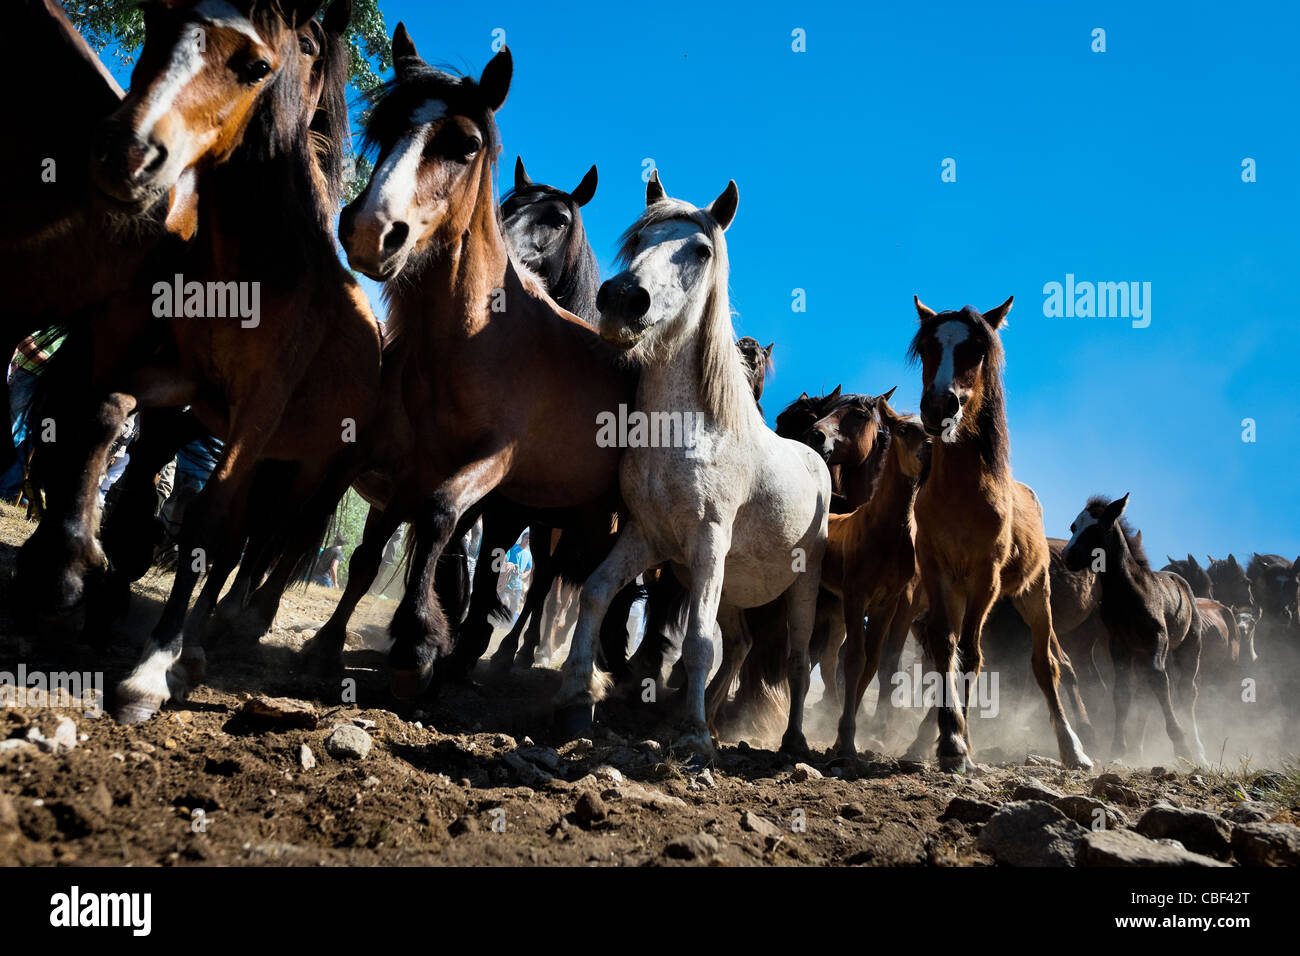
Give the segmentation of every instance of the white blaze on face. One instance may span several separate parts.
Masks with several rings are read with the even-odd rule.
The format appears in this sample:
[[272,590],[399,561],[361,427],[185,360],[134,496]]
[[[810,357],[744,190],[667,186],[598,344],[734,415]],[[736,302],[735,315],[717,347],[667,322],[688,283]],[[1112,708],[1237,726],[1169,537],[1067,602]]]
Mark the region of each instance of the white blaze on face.
[[415,195],[421,156],[434,122],[446,116],[446,103],[432,98],[413,111],[410,118],[411,129],[392,149],[374,173],[360,215],[380,217],[390,222],[404,219]]
[[1086,508],[1076,518],[1074,524],[1075,531],[1066,546],[1064,551],[1069,551],[1074,548],[1081,535],[1090,527],[1098,523],[1097,521]]
[[703,286],[701,281],[710,266],[685,248],[697,240],[701,233],[699,226],[692,221],[675,219],[649,226],[641,235],[641,248],[627,269],[650,294],[651,306],[647,319],[653,324],[673,319],[685,312],[697,313],[702,310],[706,296],[695,294]]
[[940,363],[932,385],[935,390],[941,392],[952,389],[955,375],[955,348],[968,339],[970,330],[969,326],[963,321],[951,320],[940,325],[934,334],[941,348]]
[[[149,139],[157,123],[171,110],[182,91],[203,69],[206,45],[198,42],[198,34],[209,26],[236,31],[258,44],[262,42],[253,24],[226,0],[204,0],[193,10],[199,21],[186,24],[171,52],[171,57],[165,73],[148,94],[146,113],[138,128],[140,139]],[[169,152],[176,152],[176,144],[169,144]]]

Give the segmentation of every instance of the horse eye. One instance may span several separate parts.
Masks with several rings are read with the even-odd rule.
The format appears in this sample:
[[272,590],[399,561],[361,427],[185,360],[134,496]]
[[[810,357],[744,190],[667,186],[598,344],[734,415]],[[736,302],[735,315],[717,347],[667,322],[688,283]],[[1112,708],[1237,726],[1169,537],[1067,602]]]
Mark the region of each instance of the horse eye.
[[271,66],[266,60],[261,59],[250,62],[243,68],[242,75],[244,82],[252,84],[258,83],[266,77],[271,71]]
[[709,246],[702,244],[696,247],[695,254],[698,261],[703,262],[708,261],[712,255],[712,251]]
[[300,48],[300,52],[308,56],[313,56],[315,52],[312,42],[309,37],[303,36],[299,38]]

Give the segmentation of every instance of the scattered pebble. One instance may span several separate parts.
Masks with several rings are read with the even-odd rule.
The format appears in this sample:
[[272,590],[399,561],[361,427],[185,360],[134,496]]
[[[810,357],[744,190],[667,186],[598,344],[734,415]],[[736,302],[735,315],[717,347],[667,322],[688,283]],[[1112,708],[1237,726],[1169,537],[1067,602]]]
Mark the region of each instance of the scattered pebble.
[[350,725],[341,725],[334,730],[326,740],[325,745],[328,752],[337,759],[364,759],[369,753],[372,746],[372,741],[370,737],[363,729]]

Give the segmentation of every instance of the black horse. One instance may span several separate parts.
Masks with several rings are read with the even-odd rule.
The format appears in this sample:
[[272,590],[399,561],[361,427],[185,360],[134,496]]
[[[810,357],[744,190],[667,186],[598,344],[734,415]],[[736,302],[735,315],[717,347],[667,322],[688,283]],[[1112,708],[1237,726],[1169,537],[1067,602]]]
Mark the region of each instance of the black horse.
[[[1190,585],[1178,574],[1151,570],[1138,535],[1123,517],[1129,495],[1114,501],[1098,496],[1090,499],[1071,525],[1072,537],[1063,550],[1063,559],[1070,571],[1097,570],[1101,586],[1100,616],[1108,632],[1114,671],[1115,727],[1111,758],[1120,760],[1127,751],[1125,726],[1132,695],[1131,681],[1134,665],[1146,679],[1164,715],[1168,733],[1177,755],[1198,763],[1205,762],[1195,717],[1202,623]],[[1172,688],[1167,666],[1173,658],[1177,686]],[[1184,719],[1176,716],[1175,702]],[[1104,556],[1104,565],[1095,563]]]
[[1189,553],[1185,559],[1180,560],[1167,556],[1169,563],[1160,570],[1178,574],[1190,585],[1196,597],[1205,598],[1215,598],[1213,583],[1207,571],[1200,566],[1196,558]]

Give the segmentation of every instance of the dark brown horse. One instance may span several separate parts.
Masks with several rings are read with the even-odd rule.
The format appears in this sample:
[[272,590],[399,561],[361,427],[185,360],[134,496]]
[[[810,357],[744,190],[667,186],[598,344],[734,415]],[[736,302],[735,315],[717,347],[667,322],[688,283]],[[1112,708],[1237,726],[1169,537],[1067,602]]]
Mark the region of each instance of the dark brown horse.
[[1175,559],[1167,556],[1168,564],[1160,570],[1175,573],[1182,577],[1192,588],[1195,595],[1199,598],[1213,598],[1213,585],[1210,577],[1206,570],[1200,566],[1196,558],[1189,553],[1185,559]]
[[[22,94],[11,97],[5,121],[14,132],[0,156],[0,177],[11,186],[0,231],[0,280],[6,291],[0,327],[0,352],[7,361],[20,341],[33,332],[57,324],[80,323],[79,313],[121,291],[144,263],[166,228],[188,237],[186,217],[194,202],[187,184],[179,184],[160,200],[148,216],[135,221],[91,187],[89,162],[94,130],[119,105],[123,92],[54,0],[17,0],[6,9],[6,30],[11,39],[11,75],[25,78]],[[0,442],[0,471],[9,466],[13,449],[7,426]],[[7,383],[0,382],[0,408],[9,408]]]
[[[1002,349],[997,330],[1012,306],[1011,298],[984,315],[967,305],[962,310],[936,313],[918,300],[914,300],[921,323],[907,354],[922,365],[921,419],[934,441],[930,470],[916,498],[917,555],[929,609],[924,643],[943,681],[943,700],[938,708],[940,766],[950,770],[971,767],[967,706],[981,663],[980,641],[986,614],[1000,595],[1009,596],[1033,635],[1032,667],[1046,699],[1062,762],[1069,768],[1092,766],[1062,708],[1059,691],[1060,663],[1052,624],[1048,551],[1040,504],[1031,490],[1011,477],[1002,375]],[[958,678],[958,664],[966,676],[963,688]]]
[[[76,456],[83,460],[57,522],[46,520],[30,542],[31,558],[66,553],[63,601],[74,596],[77,571],[103,562],[92,534],[94,492],[107,444],[133,409],[189,404],[208,429],[225,438],[224,452],[204,491],[187,513],[177,579],[142,662],[119,690],[117,715],[126,720],[144,719],[168,696],[180,697],[203,673],[202,627],[247,538],[244,514],[261,459],[298,462],[300,490],[332,484],[340,494],[351,466],[336,468],[336,459],[351,459],[375,413],[380,365],[378,327],[359,288],[335,257],[330,222],[338,180],[322,171],[322,138],[313,126],[323,96],[342,102],[347,60],[332,56],[326,77],[318,55],[327,33],[337,45],[349,15],[348,2],[336,0],[323,26],[311,20],[318,2],[303,0],[298,5],[177,3],[150,9],[145,43],[128,96],[102,129],[93,169],[97,184],[121,202],[143,209],[191,169],[199,169],[198,234],[172,267],[185,281],[185,309],[177,316],[170,281],[148,284],[121,297],[96,325],[92,391],[103,397]],[[251,314],[229,314],[232,294],[254,302]],[[187,616],[189,597],[203,571],[209,575],[195,607]],[[323,144],[337,160],[342,131]],[[335,107],[331,122],[345,125],[345,113]],[[214,290],[228,297],[212,313]],[[194,30],[202,30],[206,42],[195,45]]]
[[[1196,763],[1206,762],[1196,722],[1197,676],[1200,661],[1202,624],[1194,595],[1186,581],[1172,572],[1151,570],[1137,535],[1123,517],[1129,495],[1113,501],[1099,496],[1090,500],[1071,525],[1072,536],[1063,553],[1067,566],[1076,571],[1091,566],[1098,574],[1102,589],[1101,616],[1109,634],[1111,658],[1114,666],[1115,724],[1112,759],[1123,759],[1129,752],[1125,728],[1131,699],[1133,667],[1144,676],[1164,715],[1167,731],[1177,755]],[[1169,664],[1176,665],[1176,687],[1171,686]]]
[[[524,507],[556,509],[587,508],[582,519],[592,529],[603,510],[607,536],[620,449],[596,442],[598,417],[632,401],[636,381],[584,321],[558,308],[537,281],[515,269],[508,252],[491,182],[498,151],[495,115],[508,93],[512,66],[509,50],[501,50],[476,81],[435,70],[419,58],[405,28],[399,25],[393,41],[396,76],[377,100],[365,135],[379,153],[375,172],[362,195],[343,212],[338,232],[353,267],[388,285],[391,322],[410,350],[401,384],[406,413],[420,447],[393,476],[393,495],[376,536],[382,544],[401,520],[411,518],[415,544],[408,586],[390,628],[396,642],[389,656],[393,689],[399,697],[411,697],[431,679],[435,660],[451,651],[451,631],[432,585],[437,560],[463,518],[492,490]],[[337,660],[344,632],[331,620],[310,646],[316,655]],[[500,386],[509,381],[513,401],[500,402]]]

